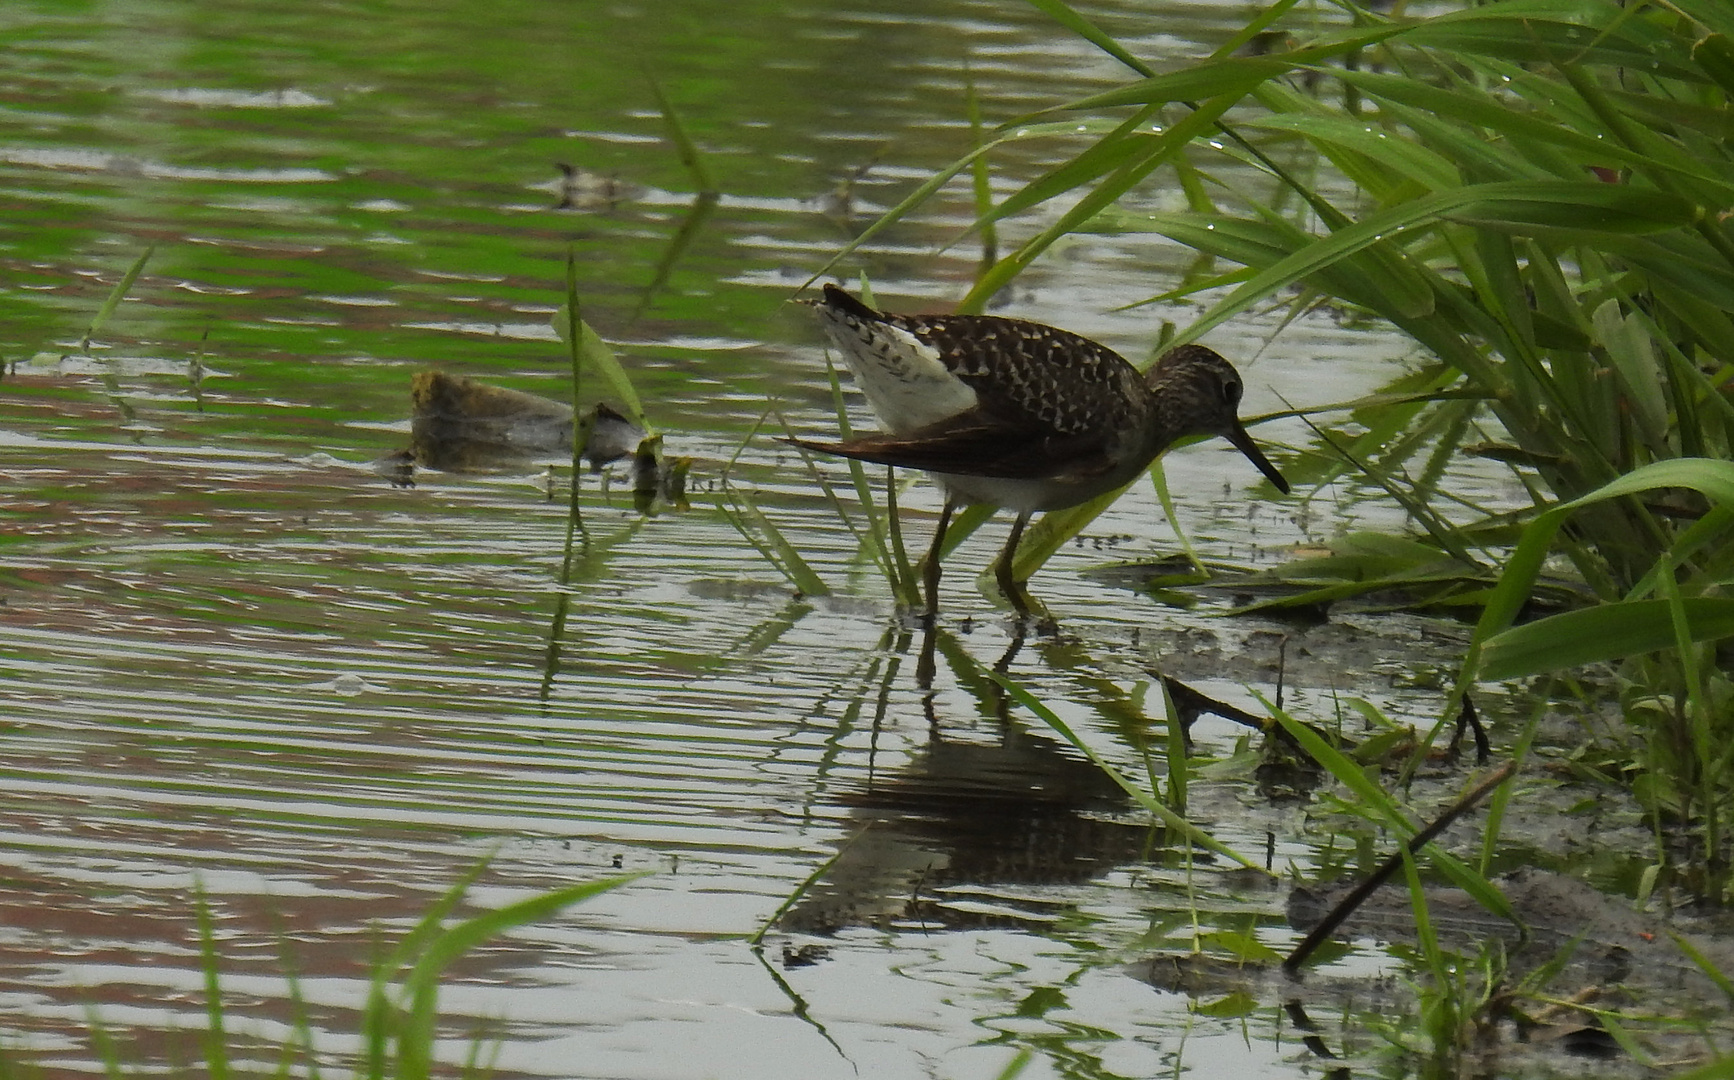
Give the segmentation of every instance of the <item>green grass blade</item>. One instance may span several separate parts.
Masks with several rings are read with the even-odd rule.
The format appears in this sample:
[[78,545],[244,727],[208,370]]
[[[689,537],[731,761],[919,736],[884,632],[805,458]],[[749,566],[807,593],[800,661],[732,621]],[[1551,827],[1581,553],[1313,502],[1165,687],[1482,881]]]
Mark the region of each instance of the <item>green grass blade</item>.
[[[1176,344],[1190,342],[1284,288],[1327,269],[1375,245],[1387,243],[1400,234],[1448,219],[1488,228],[1503,228],[1520,235],[1546,229],[1573,234],[1590,230],[1645,232],[1674,228],[1691,221],[1698,210],[1687,202],[1655,192],[1632,192],[1619,185],[1565,181],[1502,181],[1435,193],[1375,213],[1279,260],[1236,289],[1180,335]],[[1392,311],[1396,317],[1413,317],[1426,311]]]
[[1598,341],[1602,344],[1626,392],[1623,399],[1629,414],[1640,428],[1640,433],[1652,447],[1666,447],[1670,422],[1666,391],[1653,343],[1655,337],[1640,317],[1622,315],[1617,302],[1610,300],[1596,307],[1591,317]]
[[[1307,724],[1302,723],[1255,692],[1259,700],[1303,750],[1353,794],[1358,804],[1385,824],[1406,841],[1419,831],[1407,813],[1368,774],[1367,768],[1354,761],[1332,746]],[[1430,842],[1425,848],[1435,866],[1487,910],[1522,925],[1508,901],[1484,876]]]
[[1067,29],[1092,44],[1140,75],[1148,78],[1155,77],[1155,71],[1130,54],[1113,39],[1068,5],[1058,0],[1026,0],[1030,5]]
[[1148,153],[1157,136],[1146,130],[1160,107],[1148,106],[1132,115],[1085,150],[1028,183],[998,206],[978,211],[977,221],[971,226],[971,230],[986,230],[995,222],[1075,190],[1137,160]]
[[1704,1065],[1671,1075],[1670,1080],[1734,1080],[1734,1055],[1728,1055],[1711,1061]]
[[300,980],[289,951],[287,937],[280,940],[280,958],[287,977],[291,1035],[285,1042],[277,1076],[282,1080],[295,1074],[294,1052],[299,1044],[303,1075],[309,1080],[321,1080],[313,1030]]
[[[1656,159],[1627,146],[1523,110],[1513,109],[1507,99],[1476,90],[1440,87],[1417,79],[1375,72],[1345,71],[1332,73],[1351,86],[1384,103],[1414,107],[1436,118],[1444,118],[1501,136],[1513,145],[1553,147],[1575,158],[1619,166],[1635,166],[1685,174],[1711,184],[1730,182],[1697,162],[1676,158]],[[1485,175],[1496,177],[1532,172],[1532,164],[1519,156],[1483,157],[1467,146],[1453,142],[1454,158],[1472,158],[1477,164],[1493,166]],[[1429,124],[1423,129],[1439,138],[1462,129]],[[1447,147],[1435,145],[1443,153]],[[1408,120],[1408,114],[1397,114]]]
[[1395,180],[1410,180],[1431,191],[1453,188],[1461,183],[1460,169],[1450,158],[1422,144],[1405,139],[1394,139],[1382,128],[1370,127],[1365,121],[1343,116],[1277,114],[1248,120],[1241,126],[1276,132],[1289,132],[1302,136],[1319,149],[1333,155],[1353,154],[1384,167]]
[[1686,957],[1706,975],[1734,1005],[1734,977],[1729,973],[1721,970],[1691,941],[1676,931],[1669,930],[1668,935]]
[[[1672,648],[1678,643],[1673,603],[1659,599],[1613,603],[1562,613],[1508,629],[1490,638],[1481,651],[1480,679],[1497,681],[1556,671]],[[1679,599],[1685,638],[1694,643],[1734,637],[1734,599],[1689,597]]]
[[842,247],[802,284],[802,290],[830,272],[837,264],[929,198],[963,170],[972,167],[974,161],[1008,138],[1001,139],[979,146],[941,170],[898,203],[886,211],[852,240]]
[[[839,520],[878,569],[896,595],[913,604],[917,598],[905,594],[904,584],[909,575],[906,556],[902,551],[899,531],[894,529],[888,537],[871,506],[863,508],[868,518],[866,529],[858,526],[843,501],[809,452],[797,444],[795,448]],[[864,484],[866,474],[851,469],[853,479]],[[785,418],[779,417],[788,436],[794,438]],[[759,542],[749,534],[742,533],[757,547]],[[760,548],[770,559],[768,549]],[[901,575],[897,568],[900,564],[904,569]]]
[[[564,537],[560,584],[570,584],[575,551],[575,537],[589,538],[583,519],[580,494],[583,471],[583,454],[594,426],[595,413],[585,407],[584,393],[581,307],[577,291],[576,250],[568,245],[565,270],[566,306],[566,331],[564,335],[568,348],[571,383],[571,406],[574,420],[570,458],[570,485],[568,495],[568,519]],[[553,638],[557,639],[564,622],[565,608],[563,604],[557,613]]]
[[[982,267],[990,266],[997,257],[997,231],[988,219],[993,210],[991,179],[988,158],[984,153],[975,157],[971,166],[972,192],[976,219],[979,229],[983,251]],[[985,142],[980,100],[973,74],[966,57],[965,71],[966,81],[966,111],[971,133],[972,143],[979,149]]]
[[588,882],[544,893],[497,910],[478,915],[444,931],[427,943],[404,981],[404,993],[411,1006],[400,1037],[398,1067],[395,1080],[421,1080],[430,1074],[435,1031],[438,982],[442,972],[453,962],[477,946],[516,927],[548,918],[564,909],[648,875],[646,871]]
[[1459,687],[1459,691],[1480,671],[1480,654],[1487,642],[1512,624],[1522,606],[1527,602],[1558,530],[1574,511],[1596,503],[1661,488],[1680,487],[1695,489],[1716,503],[1734,506],[1734,462],[1699,459],[1677,459],[1657,462],[1642,467],[1572,501],[1551,508],[1526,527],[1484,609],[1473,636]]
[[[86,1023],[93,1051],[103,1066],[103,1074],[107,1080],[126,1080],[126,1073],[121,1062],[120,1052],[107,1028],[93,1006],[87,1004],[85,1008]],[[11,1080],[19,1074],[6,1072],[0,1067],[0,1073],[6,1080]],[[0,1060],[1,1067],[9,1063]]]
[[1040,520],[1027,529],[1014,556],[1012,573],[1016,580],[1024,581],[1042,568],[1050,557],[1117,500],[1127,488],[1123,487],[1067,509],[1045,513]]
[[[1243,57],[1232,57],[1202,62],[1186,68],[1154,76],[1125,86],[1061,104],[1034,114],[1029,119],[1046,118],[1062,112],[1097,112],[1124,107],[1191,103],[1226,96],[1240,100],[1262,82],[1287,76],[1295,67],[1290,61]],[[1214,117],[1206,123],[1214,125]]]
[[1734,95],[1734,41],[1724,34],[1712,34],[1696,42],[1693,47],[1692,58],[1703,73],[1723,89],[1724,93]]
[[514,928],[552,917],[567,908],[649,876],[653,871],[639,871],[555,889],[471,918],[446,930],[427,944],[405,981],[405,989],[412,996],[422,991],[449,965],[475,947]]
[[725,488],[736,515],[728,518],[751,542],[752,536],[746,531],[749,526],[764,538],[766,546],[756,545],[800,593],[806,596],[827,596],[831,592],[822,580],[777,527],[750,499],[744,497],[730,485]]
[[646,77],[681,161],[693,178],[700,193],[714,195],[718,189],[708,170],[702,154],[690,136],[676,111],[657,80],[646,71]]
[[359,1075],[371,1080],[385,1080],[389,1069],[391,1040],[400,1025],[397,1008],[390,998],[386,974],[383,968],[377,968],[371,980],[361,1019],[362,1054],[363,1068]]
[[[1428,970],[1435,980],[1430,994],[1423,993],[1423,1003],[1431,996],[1435,1005],[1441,996],[1449,994],[1450,972],[1445,960],[1431,916],[1430,907],[1415,858],[1404,844],[1400,849],[1403,872],[1415,925],[1416,939]],[[1435,1051],[1443,1051],[1449,1044],[1435,1038]]]
[[648,281],[639,292],[639,297],[628,319],[628,325],[634,324],[645,313],[668,282],[678,264],[700,234],[719,204],[721,196],[714,192],[701,192],[696,197],[679,227],[664,248]]
[[110,292],[92,319],[80,343],[80,353],[88,352],[90,343],[125,298],[154,252],[154,245],[146,248],[130,266],[121,279]]
[[214,943],[214,933],[209,903],[202,885],[195,888],[195,901],[206,1001],[206,1028],[203,1038],[208,1076],[213,1080],[226,1080],[229,1071],[227,1038],[225,1028],[225,1015],[221,992],[219,966]]
[[[1468,55],[1512,61],[1525,64],[1550,64],[1561,61],[1580,67],[1636,67],[1656,77],[1698,83],[1704,78],[1684,51],[1678,47],[1671,35],[1621,32],[1602,33],[1586,41],[1584,24],[1561,18],[1572,13],[1554,5],[1553,11],[1519,14],[1515,9],[1528,5],[1499,3],[1412,24],[1404,35],[1404,45],[1433,49],[1452,57]],[[1621,30],[1642,31],[1647,24],[1642,20],[1624,23]]]
[[428,908],[380,967],[382,978],[390,979],[424,950],[427,944],[441,933],[443,920],[461,901],[468,889],[488,867],[489,859],[484,858],[462,876]]
[[780,559],[775,548],[764,538],[759,535],[740,509],[732,505],[726,505],[719,502],[715,508],[747,543],[751,546],[794,587],[798,588],[792,572]]
[[1300,0],[1277,0],[1277,2],[1268,4],[1212,53],[1212,59],[1236,55],[1240,49],[1264,33],[1300,2]]
[[[1483,833],[1480,856],[1475,868],[1477,873],[1485,877],[1492,872],[1495,857],[1500,851],[1500,836],[1511,801],[1518,794],[1519,785],[1514,781],[1501,784],[1489,799],[1486,822]],[[1514,776],[1519,773],[1529,758],[1531,747],[1552,699],[1550,683],[1536,699],[1530,718],[1512,749],[1509,758]]]
[[784,914],[792,908],[810,890],[812,886],[824,877],[849,849],[872,826],[870,821],[850,835],[831,856],[823,861],[797,885],[788,897],[766,919],[757,931],[747,939],[749,946],[758,947]]
[[1208,571],[1191,541],[1188,533],[1181,525],[1177,509],[1168,485],[1162,461],[1159,457],[1148,471],[1167,524],[1176,537],[1187,559],[1197,573],[1208,576]]
[[624,368],[615,354],[588,323],[574,318],[566,304],[562,304],[562,308],[554,317],[554,325],[563,340],[572,348],[569,324],[575,322],[578,329],[577,354],[582,366],[602,378],[611,394],[624,406],[629,419],[643,429],[649,438],[657,434],[646,418],[641,400]]
[[995,1080],[1017,1080],[1023,1073],[1033,1058],[1033,1051],[1026,1046],[1018,1049],[1012,1058],[996,1077]]
[[885,505],[884,532],[889,545],[887,556],[892,571],[891,582],[895,593],[913,604],[918,596],[915,568],[911,563],[901,529],[901,517],[897,494],[899,486],[898,474],[895,468],[887,466],[885,470]]
[[[860,507],[867,519],[868,533],[872,541],[869,553],[878,563],[889,586],[902,603],[913,606],[919,602],[918,587],[901,540],[901,523],[896,517],[894,507],[880,508],[874,497],[864,463],[851,458],[845,459]],[[827,373],[840,439],[846,441],[853,435],[842,385],[835,366],[827,360]],[[865,302],[872,304],[871,288],[863,275],[860,290]],[[895,483],[888,474],[887,484]]]
[[1218,95],[1160,134],[1150,137],[1137,156],[1115,170],[1049,226],[983,274],[958,307],[962,312],[980,312],[989,299],[1051,245],[1109,206],[1170,158],[1182,152],[1193,139],[1213,131],[1222,114],[1243,99],[1251,85],[1237,85],[1228,93]]
[[1686,15],[1699,25],[1724,36],[1734,36],[1734,10],[1720,0],[1673,0],[1674,7]]

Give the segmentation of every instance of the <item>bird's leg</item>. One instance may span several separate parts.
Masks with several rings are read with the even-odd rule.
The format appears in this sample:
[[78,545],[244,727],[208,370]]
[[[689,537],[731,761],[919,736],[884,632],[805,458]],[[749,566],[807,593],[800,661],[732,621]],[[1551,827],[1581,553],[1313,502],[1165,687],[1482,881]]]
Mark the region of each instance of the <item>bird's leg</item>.
[[923,565],[923,580],[926,599],[926,619],[930,627],[936,622],[938,610],[938,588],[941,571],[941,555],[950,520],[956,507],[954,500],[948,494],[942,509],[931,546]]
[[[916,686],[923,691],[931,691],[936,670],[936,656],[935,651],[938,632],[935,619],[930,617],[924,620],[922,646],[916,669]],[[931,721],[931,692],[925,695]]]
[[1020,617],[1030,615],[1029,599],[1026,589],[1013,577],[1013,564],[1023,531],[1031,515],[1028,511],[1017,514],[1006,545],[996,563],[995,570],[996,581],[1002,593]]
[[923,566],[923,579],[926,601],[922,649],[918,662],[916,674],[917,686],[924,690],[931,690],[936,669],[935,650],[937,633],[938,595],[941,556],[945,537],[956,504],[948,495],[943,505],[932,543]]

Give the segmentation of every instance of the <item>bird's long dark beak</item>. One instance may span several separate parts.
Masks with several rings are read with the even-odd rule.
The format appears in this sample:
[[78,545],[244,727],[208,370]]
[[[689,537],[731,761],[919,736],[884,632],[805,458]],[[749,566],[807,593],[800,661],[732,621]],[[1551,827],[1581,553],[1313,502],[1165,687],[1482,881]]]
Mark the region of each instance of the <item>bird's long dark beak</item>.
[[1237,421],[1225,435],[1234,446],[1241,451],[1276,488],[1285,495],[1291,491],[1289,483],[1258,447],[1243,426]]

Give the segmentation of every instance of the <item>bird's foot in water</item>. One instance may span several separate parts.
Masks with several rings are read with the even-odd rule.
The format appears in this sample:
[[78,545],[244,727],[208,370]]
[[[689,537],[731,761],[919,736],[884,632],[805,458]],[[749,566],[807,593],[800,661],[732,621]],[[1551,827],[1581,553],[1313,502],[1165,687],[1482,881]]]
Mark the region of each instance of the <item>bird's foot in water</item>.
[[995,581],[1001,595],[1012,610],[1021,632],[1028,627],[1041,635],[1047,635],[1057,630],[1057,623],[1042,603],[1030,595],[1024,582],[1013,579],[1001,568],[996,568]]

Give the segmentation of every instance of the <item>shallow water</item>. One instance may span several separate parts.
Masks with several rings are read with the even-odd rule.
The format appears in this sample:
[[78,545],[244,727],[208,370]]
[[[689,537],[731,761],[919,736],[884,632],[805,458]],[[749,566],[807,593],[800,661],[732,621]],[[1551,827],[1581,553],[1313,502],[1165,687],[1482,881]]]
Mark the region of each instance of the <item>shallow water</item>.
[[[1025,1075],[1308,1074],[1319,1067],[1274,1002],[1212,1018],[1187,994],[1155,991],[1121,967],[1158,943],[1190,942],[1190,910],[1284,948],[1281,893],[1201,863],[1189,871],[1099,771],[1023,712],[1003,706],[981,672],[1011,645],[1010,623],[970,580],[1004,535],[990,524],[948,562],[939,682],[930,700],[913,683],[917,638],[796,455],[753,427],[774,404],[799,432],[833,431],[818,333],[788,300],[856,230],[965,148],[964,57],[991,123],[1117,82],[1117,65],[1020,6],[958,0],[846,10],[824,5],[450,4],[42,3],[11,4],[0,183],[8,209],[0,308],[0,601],[0,777],[0,1007],[6,1045],[55,1072],[99,1072],[86,1009],[93,1005],[129,1066],[196,1064],[204,1018],[194,890],[209,898],[232,1026],[268,1063],[296,1020],[282,972],[295,970],[320,1052],[349,1054],[371,961],[469,868],[489,857],[466,911],[626,869],[655,874],[478,950],[455,967],[443,1000],[451,1062],[486,1037],[510,1074],[600,1077],[994,1076],[1023,1047],[1035,1052]],[[1276,690],[1278,642],[1289,633],[1288,704],[1328,719],[1341,689],[1424,724],[1439,704],[1425,673],[1451,664],[1465,629],[1413,618],[1313,629],[1160,606],[1097,569],[1176,550],[1146,486],[1130,493],[1034,581],[1060,630],[1025,641],[1008,671],[1127,773],[1139,776],[1158,668],[1251,711]],[[567,360],[551,329],[571,249],[586,318],[623,356],[672,457],[691,458],[691,510],[635,513],[625,476],[585,481],[586,530],[554,651],[566,508],[540,466],[388,485],[371,463],[406,444],[409,375],[431,366],[565,399]],[[1347,528],[1400,526],[1401,514],[1348,481],[1309,486],[1305,426],[1286,420],[1256,429],[1303,495],[1281,501],[1222,443],[1178,449],[1166,464],[1182,526],[1205,557],[1255,567]],[[1156,237],[1078,237],[1017,280],[1002,310],[1079,330],[1142,359],[1162,318],[1183,324],[1197,308],[1121,311],[1182,271],[1185,255]],[[1400,370],[1412,349],[1394,336],[1276,310],[1208,337],[1248,375],[1248,413],[1351,398]],[[960,185],[848,261],[889,308],[941,307],[964,292],[979,250],[964,240],[969,195]],[[1249,858],[1310,869],[1321,859],[1301,808],[1261,797],[1243,757],[1194,788],[1194,820]],[[1090,11],[1151,63],[1213,49],[1244,17],[1236,5],[1120,3]],[[715,509],[729,474],[784,531],[835,593],[803,600]],[[707,211],[669,141],[644,72],[653,72],[704,152],[722,198]],[[1032,139],[993,156],[996,190],[1005,195],[1071,149]],[[615,203],[560,210],[556,160],[588,168]],[[781,921],[761,958],[743,941],[853,836],[844,856]],[[143,275],[86,350],[79,340],[114,283],[153,244]],[[903,496],[912,546],[924,543],[938,503],[923,486]],[[1240,730],[1206,719],[1198,752],[1229,757]],[[1047,208],[1002,228],[1012,242],[1051,216]],[[856,172],[848,215],[826,197]],[[1521,497],[1486,471],[1488,501]]]

